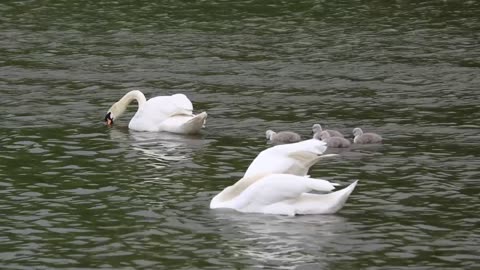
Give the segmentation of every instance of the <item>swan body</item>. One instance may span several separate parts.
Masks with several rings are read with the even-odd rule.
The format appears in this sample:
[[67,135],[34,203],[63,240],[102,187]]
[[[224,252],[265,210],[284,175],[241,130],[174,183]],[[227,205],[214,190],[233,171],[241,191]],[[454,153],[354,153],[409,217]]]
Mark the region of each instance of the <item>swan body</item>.
[[183,94],[176,94],[169,96],[158,96],[147,100],[142,92],[138,90],[133,90],[124,95],[120,100],[111,106],[106,115],[105,121],[113,123],[113,120],[117,120],[124,112],[129,104],[136,100],[139,108],[129,123],[129,128],[138,131],[147,131],[154,132],[165,131],[174,133],[189,134],[199,133],[206,121],[207,113],[203,112],[197,115],[193,114],[193,106],[190,100]]
[[[324,131],[327,131],[331,137],[342,137],[343,139],[344,135],[340,132],[335,130],[333,130],[328,129]],[[312,126],[312,130],[313,134],[319,133],[323,131],[323,130],[320,124],[315,124]]]
[[[356,185],[357,180],[345,188],[331,193],[337,184],[321,179],[313,179],[307,176],[308,171],[320,158],[333,155],[321,155],[327,148],[325,142],[315,139],[311,139],[296,143],[279,145],[263,150],[252,162],[245,173],[244,177],[231,186],[227,187],[211,200],[210,208],[228,208],[243,212],[286,215],[309,214],[327,214],[334,213],[342,208]],[[323,192],[327,194],[310,193],[311,191]]]
[[327,150],[326,143],[315,139],[311,139],[295,143],[279,145],[268,148],[259,153],[258,156],[254,159],[245,172],[244,177],[250,177],[255,175],[259,175],[271,173],[287,174],[291,174],[299,176],[303,176],[307,175],[309,168],[319,160],[324,157],[335,156],[334,154],[326,155],[320,155]]
[[213,198],[210,204],[210,209],[221,208],[229,208],[242,212],[286,215],[293,216],[299,214],[327,214],[334,213],[343,207],[344,204],[356,185],[356,181],[349,186],[341,190],[331,193],[323,194],[309,193],[310,191],[329,192],[335,188],[335,184],[325,180],[287,174],[270,174],[266,175],[258,175],[248,178],[243,178],[231,186],[225,189]]
[[284,144],[293,143],[301,141],[301,136],[298,134],[294,132],[288,131],[275,132],[271,130],[267,130],[266,133],[266,137],[273,145]]
[[383,138],[379,135],[375,133],[363,133],[363,132],[361,128],[354,128],[353,130],[354,140],[353,140],[355,144],[377,144],[382,143]]
[[322,132],[314,134],[313,138],[316,139],[326,142],[327,146],[331,148],[347,148],[351,145],[350,141],[342,137],[331,137],[329,133],[326,131],[322,131]]

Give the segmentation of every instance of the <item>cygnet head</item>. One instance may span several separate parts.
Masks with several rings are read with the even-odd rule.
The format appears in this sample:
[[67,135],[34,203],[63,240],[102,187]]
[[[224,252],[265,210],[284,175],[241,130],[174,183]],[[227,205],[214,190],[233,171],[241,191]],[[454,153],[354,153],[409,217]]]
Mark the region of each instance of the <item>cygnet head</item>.
[[272,138],[272,137],[277,133],[271,130],[267,130],[266,133],[266,139],[271,140]]
[[322,131],[322,128],[320,124],[314,124],[312,127],[312,132],[313,134],[318,133]]
[[320,132],[319,136],[321,140],[323,140],[327,139],[331,137],[329,133],[327,132],[329,131],[324,131]]
[[353,130],[353,134],[355,137],[359,136],[363,134],[363,132],[361,128],[354,128]]

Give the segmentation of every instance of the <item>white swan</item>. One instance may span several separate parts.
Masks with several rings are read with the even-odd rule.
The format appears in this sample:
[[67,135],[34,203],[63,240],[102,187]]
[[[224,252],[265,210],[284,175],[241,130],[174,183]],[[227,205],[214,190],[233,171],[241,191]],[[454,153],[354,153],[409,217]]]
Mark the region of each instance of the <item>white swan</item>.
[[298,214],[302,215],[309,214],[329,214],[334,213],[341,209],[358,182],[356,181],[342,190],[326,194],[320,194],[308,193],[313,190],[323,192],[328,192],[334,189],[335,184],[325,180],[287,174],[270,174],[266,175],[257,175],[253,177],[243,178],[233,185],[226,188],[212,199],[210,206],[211,209],[222,208],[229,208],[242,212],[272,214],[286,215],[293,216]]
[[361,128],[354,128],[352,134],[353,132],[354,138],[354,143],[357,144],[375,144],[382,143],[383,138],[379,135],[375,133],[363,133],[363,132]]
[[193,115],[193,106],[190,100],[183,94],[177,94],[169,96],[159,96],[152,98],[147,101],[143,93],[138,90],[133,90],[124,95],[120,100],[113,104],[107,113],[104,120],[107,125],[112,125],[114,121],[118,119],[125,111],[128,105],[135,99],[138,104],[138,110],[130,121],[129,126],[130,129],[140,131],[149,131],[153,132],[164,131],[183,134],[190,134],[199,133],[206,121],[207,113],[203,112],[197,115]]
[[[344,135],[340,132],[335,130],[333,130],[328,129],[324,131],[327,131],[331,137],[342,137],[343,139]],[[315,124],[312,126],[312,130],[313,134],[319,133],[323,131],[323,130],[320,124]]]
[[259,153],[257,157],[252,161],[244,175],[244,177],[250,177],[256,175],[266,174],[270,173],[289,174],[304,176],[308,173],[309,168],[319,160],[324,157],[337,156],[334,154],[320,156],[327,148],[326,143],[315,139],[310,139],[295,143],[279,145],[268,148]]
[[266,137],[273,145],[284,144],[293,143],[301,141],[301,136],[298,134],[294,132],[288,131],[275,132],[272,130],[267,130],[266,133]]
[[323,157],[334,156],[334,154],[320,156],[327,148],[325,142],[313,139],[300,142],[275,146],[262,151],[252,162],[248,168],[243,178],[233,185],[226,188],[212,199],[209,208],[229,208],[244,212],[254,212],[258,213],[292,215],[299,214],[326,214],[333,213],[341,209],[356,185],[357,181],[342,190],[326,194],[307,193],[313,190],[317,191],[328,192],[334,189],[335,184],[319,179],[312,179],[306,176],[310,167]]

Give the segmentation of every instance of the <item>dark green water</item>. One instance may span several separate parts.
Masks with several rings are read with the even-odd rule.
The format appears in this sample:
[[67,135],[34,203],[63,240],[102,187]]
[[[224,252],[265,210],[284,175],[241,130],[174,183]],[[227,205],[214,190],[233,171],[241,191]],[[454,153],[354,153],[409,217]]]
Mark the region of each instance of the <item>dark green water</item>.
[[[480,4],[476,1],[407,1],[315,1],[311,0],[289,1],[1,1],[0,5],[0,269],[431,269],[480,269],[480,171],[480,102]],[[241,177],[252,159],[267,146],[263,135],[267,129],[296,131],[309,138],[311,125],[318,122],[349,134],[356,125],[385,136],[385,144],[378,147],[355,147],[314,166],[310,175],[348,184],[355,178],[361,181],[343,209],[337,215],[286,217],[209,210],[209,201],[215,194]],[[182,92],[189,96],[197,110],[209,112],[207,127],[200,136],[188,137],[178,135],[131,132],[126,128],[135,108],[110,130],[100,122],[109,106],[130,89],[140,89],[149,97]]]

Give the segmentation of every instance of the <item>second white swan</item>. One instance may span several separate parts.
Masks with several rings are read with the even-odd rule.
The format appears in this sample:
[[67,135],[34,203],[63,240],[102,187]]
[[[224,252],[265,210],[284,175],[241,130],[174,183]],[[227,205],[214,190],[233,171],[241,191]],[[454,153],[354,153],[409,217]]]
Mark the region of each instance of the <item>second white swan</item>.
[[193,114],[193,106],[190,100],[183,94],[176,94],[169,96],[158,96],[147,100],[142,92],[138,90],[132,90],[123,96],[120,100],[113,104],[107,112],[104,120],[107,125],[112,125],[125,111],[127,107],[132,101],[136,100],[139,108],[129,123],[129,128],[138,131],[145,131],[156,132],[163,131],[184,134],[192,134],[199,133],[206,123],[207,113],[203,112],[197,115]]

